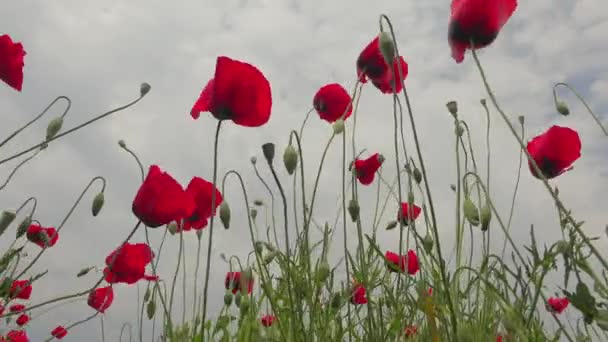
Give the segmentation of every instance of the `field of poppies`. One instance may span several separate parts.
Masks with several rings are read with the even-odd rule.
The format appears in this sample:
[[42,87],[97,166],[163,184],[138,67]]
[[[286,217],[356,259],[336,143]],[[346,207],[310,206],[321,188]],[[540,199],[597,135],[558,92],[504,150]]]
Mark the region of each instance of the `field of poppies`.
[[[520,151],[520,160],[510,213],[499,212],[488,194],[490,174],[482,174],[477,167],[490,160],[472,145],[470,127],[459,116],[458,102],[446,100],[446,115],[453,119],[455,157],[454,211],[445,215],[454,215],[454,240],[442,239],[432,195],[422,147],[407,89],[408,63],[399,53],[399,41],[387,16],[380,16],[378,31],[370,31],[370,40],[353,63],[355,85],[350,93],[339,83],[324,84],[312,97],[312,106],[298,130],[289,131],[289,146],[279,148],[270,142],[260,147],[260,155],[249,159],[255,175],[247,178],[235,169],[219,175],[220,137],[223,125],[235,125],[246,132],[267,123],[271,116],[273,100],[270,81],[256,66],[229,56],[217,56],[214,77],[207,81],[189,113],[194,120],[210,113],[218,122],[213,144],[213,174],[181,184],[158,165],[144,165],[122,140],[118,145],[132,156],[141,173],[141,184],[132,201],[134,224],[122,243],[109,250],[102,266],[75,270],[76,276],[93,278],[88,288],[46,301],[37,301],[37,281],[48,273],[32,274],[32,266],[61,241],[61,231],[79,202],[91,200],[90,213],[96,217],[104,208],[105,178],[94,177],[58,227],[46,226],[36,218],[37,198],[15,199],[15,209],[7,208],[0,215],[0,238],[13,241],[0,258],[0,342],[29,342],[28,329],[37,322],[30,317],[50,306],[85,297],[91,314],[75,322],[58,322],[46,341],[68,339],[71,332],[106,314],[115,299],[114,287],[141,284],[145,290],[142,300],[132,303],[140,308],[138,326],[124,325],[120,340],[144,340],[143,330],[155,341],[585,341],[608,341],[608,264],[605,253],[599,250],[560,194],[554,182],[581,157],[581,139],[575,129],[553,125],[545,128],[542,134],[526,139],[524,117],[509,117],[493,91],[476,51],[490,47],[512,15],[517,14],[517,0],[452,0],[448,37],[454,63],[474,63],[488,97],[479,101],[488,122],[492,116],[495,125],[505,125],[512,134],[514,149]],[[545,186],[547,201],[553,201],[560,223],[551,246],[538,246],[532,229],[529,241],[514,241],[509,234],[520,177],[532,177]],[[384,93],[393,105],[394,131],[383,133],[394,142],[395,160],[356,146],[356,116],[362,89]],[[149,94],[152,86],[143,82],[136,100],[66,130],[63,125],[64,114],[49,120],[44,140],[15,154],[0,157],[6,179],[0,191],[42,150],[51,150],[65,136],[137,104]],[[223,255],[228,267],[223,285],[209,282],[211,269],[219,267],[210,260],[215,228],[230,228],[232,215],[247,216],[251,252],[246,260]],[[158,274],[157,269],[166,236],[175,236],[182,241],[185,234],[196,234],[198,242],[194,288],[176,286],[181,263],[178,256],[174,274]],[[335,222],[320,223],[315,213],[327,152],[331,144],[341,147],[342,170],[333,170],[342,184]],[[19,94],[27,67],[27,47],[13,40],[10,33],[0,35],[0,79]],[[307,120],[324,120],[332,132],[315,174],[304,173],[303,136]],[[572,86],[560,82],[553,87],[556,115],[569,115],[569,106],[558,97],[558,90],[573,92],[605,133],[601,121]],[[359,200],[359,188],[377,188],[374,216],[364,216]],[[60,96],[35,117],[1,140],[0,149],[54,107],[71,100]],[[176,291],[193,291],[192,315],[173,312]],[[389,230],[399,242],[399,250],[385,250],[377,240],[377,229]],[[219,313],[209,311],[210,292],[222,289],[224,306]],[[228,179],[242,186],[242,198],[225,198],[223,188]],[[147,230],[156,228],[164,233],[160,246],[151,245]],[[261,182],[268,192],[253,195],[246,190],[251,182]],[[501,246],[490,244],[490,233],[506,236]],[[330,249],[343,255],[339,263],[330,265]],[[385,179],[381,170],[395,167],[396,179]],[[250,212],[231,212],[231,205],[237,202]],[[547,284],[548,275],[559,275],[563,283]],[[146,241],[131,241],[137,231],[145,231]],[[397,212],[384,214],[388,202],[399,208]],[[257,171],[263,167],[273,176],[266,179]],[[335,231],[343,231],[344,241],[333,239]],[[413,140],[415,149],[406,148],[405,138]],[[347,241],[358,241],[355,251],[348,248]],[[257,225],[268,228],[265,234],[258,234]],[[446,259],[449,250],[455,250],[454,260]],[[576,321],[563,317],[566,309]],[[285,168],[288,177],[276,171]]]

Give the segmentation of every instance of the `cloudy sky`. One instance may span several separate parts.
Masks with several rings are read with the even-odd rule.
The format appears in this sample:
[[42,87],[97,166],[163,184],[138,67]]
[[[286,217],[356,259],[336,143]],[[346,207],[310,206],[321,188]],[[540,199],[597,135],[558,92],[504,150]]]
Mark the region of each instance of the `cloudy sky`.
[[[257,130],[225,124],[220,140],[220,175],[233,168],[243,172],[251,198],[264,198],[265,193],[252,171],[248,158],[256,154],[261,161],[261,144],[275,141],[279,157],[286,144],[289,130],[299,127],[318,87],[336,81],[351,90],[356,80],[355,60],[361,49],[378,33],[378,16],[385,12],[393,21],[401,50],[411,70],[406,83],[412,102],[436,205],[444,246],[452,243],[454,195],[448,186],[455,182],[453,123],[444,106],[448,100],[458,100],[462,116],[471,126],[478,159],[483,161],[485,116],[478,100],[486,95],[470,54],[460,66],[451,59],[446,37],[450,1],[294,1],[199,0],[176,3],[158,0],[56,1],[5,1],[0,12],[0,34],[7,33],[26,48],[23,93],[0,85],[1,134],[5,136],[44,109],[58,95],[68,95],[74,103],[65,121],[64,129],[137,98],[141,81],[151,83],[152,91],[137,105],[56,142],[27,165],[0,194],[0,209],[14,209],[29,196],[36,196],[39,202],[36,217],[43,225],[56,227],[90,179],[101,174],[107,179],[106,205],[98,218],[91,218],[89,204],[97,189],[87,195],[65,227],[59,241],[34,268],[33,273],[49,269],[49,274],[35,285],[31,304],[88,287],[96,275],[77,279],[75,275],[82,266],[101,265],[105,256],[121,242],[136,221],[129,208],[139,184],[139,172],[132,158],[116,145],[121,138],[139,155],[145,165],[158,164],[185,185],[193,175],[211,179],[213,137],[216,121],[208,114],[193,122],[188,111],[213,72],[218,54],[256,64],[271,82],[274,102],[270,122]],[[524,0],[491,48],[479,54],[500,102],[512,118],[524,114],[528,139],[555,124],[576,128],[582,137],[583,155],[573,170],[553,182],[590,235],[601,236],[599,250],[607,250],[604,235],[608,168],[605,137],[573,96],[562,92],[573,113],[568,117],[559,116],[552,105],[551,88],[554,82],[567,81],[576,86],[601,116],[608,106],[608,49],[604,46],[608,27],[608,4],[601,0]],[[358,114],[358,148],[383,153],[387,159],[384,169],[387,179],[394,177],[392,99],[367,86],[364,90]],[[542,242],[551,243],[561,236],[550,200],[542,186],[524,168],[513,227],[515,242],[527,243],[530,223],[536,226]],[[210,312],[219,311],[223,277],[227,269],[218,254],[246,256],[250,249],[241,194],[232,182],[224,194],[232,206],[234,226],[226,231],[218,225],[212,263]],[[492,143],[493,198],[506,216],[516,175],[518,147],[493,110]],[[321,179],[316,221],[334,221],[340,184],[341,146],[333,144]],[[116,286],[116,300],[105,316],[107,340],[116,340],[123,321],[135,323],[137,287]],[[39,317],[28,329],[33,341],[41,340],[56,324],[68,324],[92,313],[84,300],[68,304]],[[308,196],[322,150],[332,130],[314,115],[306,127],[304,157],[307,164]],[[48,120],[62,111],[59,106],[0,151],[1,158],[43,139]],[[163,251],[160,275],[169,280],[176,261],[178,239],[172,237]],[[100,340],[100,320],[93,320],[68,335],[67,341]],[[186,237],[188,284],[193,282],[196,239],[194,233]],[[376,188],[360,188],[363,214],[372,212]],[[381,249],[398,248],[396,233],[380,231]],[[336,233],[332,261],[341,256],[341,233]],[[12,240],[13,229],[0,238],[0,247],[8,246]],[[16,161],[2,166],[1,177],[5,178]],[[392,204],[382,222],[392,219],[396,206]],[[156,247],[162,231],[151,231]],[[263,176],[269,177],[268,169],[260,161]],[[177,297],[176,316],[181,310],[181,297]],[[285,171],[279,168],[284,181],[291,184]],[[144,241],[140,233],[132,241]]]

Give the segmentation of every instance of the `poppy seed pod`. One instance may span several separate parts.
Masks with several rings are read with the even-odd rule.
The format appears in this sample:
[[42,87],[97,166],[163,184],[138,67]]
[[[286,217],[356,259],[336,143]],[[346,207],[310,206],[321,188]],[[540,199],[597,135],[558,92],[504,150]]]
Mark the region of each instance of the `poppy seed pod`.
[[93,216],[97,216],[102,208],[104,204],[105,199],[104,198],[104,194],[103,192],[99,192],[95,197],[92,203],[92,214]]
[[49,123],[47,127],[46,134],[46,140],[49,140],[53,138],[61,129],[63,123],[63,119],[62,117],[59,117],[52,119]]
[[457,102],[455,101],[449,101],[446,105],[446,106],[448,110],[454,117],[455,118],[457,118],[458,108]]
[[479,212],[477,208],[470,198],[466,195],[463,204],[463,209],[464,215],[467,220],[470,224],[474,226],[478,226],[480,222]]
[[378,37],[379,48],[387,64],[392,64],[394,59],[396,55],[395,50],[395,45],[390,34],[386,32],[381,32]]
[[275,145],[272,143],[266,143],[262,145],[262,149],[264,157],[265,157],[269,164],[272,164],[275,154]]
[[151,85],[145,82],[140,85],[140,94],[142,97],[146,95],[151,89]]
[[561,101],[556,101],[556,109],[558,112],[559,113],[565,116],[569,115],[570,113],[569,108],[565,102]]
[[289,175],[293,174],[297,166],[298,162],[298,154],[294,147],[290,144],[289,144],[285,150],[283,156],[283,161],[286,169]]
[[339,134],[343,133],[343,132],[345,128],[344,120],[343,119],[339,119],[335,121],[332,127],[335,135],[339,135]]
[[353,222],[355,222],[358,220],[359,216],[360,208],[358,202],[354,199],[349,200],[348,211]]
[[32,218],[31,216],[27,216],[22,220],[17,229],[16,236],[17,240],[18,239],[24,235],[27,231],[32,222]]
[[0,235],[2,235],[8,227],[14,220],[16,216],[16,213],[11,211],[3,211],[1,215],[0,216]]
[[220,218],[225,229],[229,229],[230,224],[231,212],[228,203],[224,200],[220,206],[220,208],[219,215],[220,213]]

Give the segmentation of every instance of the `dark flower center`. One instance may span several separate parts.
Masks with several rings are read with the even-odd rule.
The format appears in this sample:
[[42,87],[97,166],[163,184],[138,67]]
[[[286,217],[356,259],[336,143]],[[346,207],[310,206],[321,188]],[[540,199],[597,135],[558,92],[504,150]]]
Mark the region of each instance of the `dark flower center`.
[[488,45],[494,41],[498,34],[498,32],[487,32],[482,22],[477,23],[474,25],[472,25],[468,28],[463,27],[458,21],[452,21],[449,27],[448,36],[450,40],[466,44],[469,44],[472,39],[476,46],[479,47]]

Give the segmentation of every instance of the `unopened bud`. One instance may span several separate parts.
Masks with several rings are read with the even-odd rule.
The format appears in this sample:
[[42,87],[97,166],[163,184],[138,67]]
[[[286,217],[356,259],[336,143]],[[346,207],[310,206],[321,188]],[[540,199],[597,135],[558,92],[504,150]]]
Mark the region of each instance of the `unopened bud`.
[[487,204],[483,206],[480,211],[480,216],[481,230],[483,231],[487,231],[492,217],[492,212],[488,202]]
[[221,221],[225,229],[229,229],[230,224],[231,212],[228,203],[224,200],[220,206],[220,209],[219,213]]
[[409,204],[413,204],[415,201],[414,193],[411,191],[409,191],[408,194],[408,202]]
[[78,278],[83,276],[89,273],[95,267],[88,267],[80,270],[77,274],[77,276]]
[[285,167],[289,175],[293,174],[297,166],[298,162],[298,154],[294,147],[290,144],[289,144],[285,150],[283,155],[283,159]]
[[484,98],[480,99],[480,101],[481,105],[485,107],[486,105],[486,100],[487,99]]
[[569,108],[566,103],[561,101],[557,101],[556,104],[556,109],[558,112],[559,113],[565,116],[569,115],[570,113]]
[[122,148],[124,148],[122,149],[126,148],[126,144],[124,140],[123,141],[122,139],[118,141],[118,145]]
[[519,115],[521,116],[518,116],[518,120],[521,125],[523,125],[525,121],[525,117],[523,115]]
[[241,306],[240,305],[242,299],[242,296],[240,291],[238,291],[234,296],[235,303],[237,306]]
[[358,220],[359,216],[360,208],[358,202],[354,199],[349,200],[348,211],[353,222],[355,222]]
[[2,235],[9,226],[14,220],[16,217],[16,213],[12,211],[3,211],[1,215],[0,216],[0,235]]
[[178,227],[176,222],[172,222],[168,224],[167,227],[168,230],[171,235],[175,235],[177,233]]
[[261,206],[263,205],[263,201],[258,199],[259,200],[254,200],[253,204],[256,206]]
[[415,180],[417,184],[420,184],[422,180],[422,175],[419,169],[418,168],[414,168],[413,173],[414,180]]
[[271,252],[265,255],[263,259],[264,266],[269,264],[273,261],[277,254],[277,252],[275,251],[271,251]]
[[467,220],[471,225],[475,226],[479,225],[480,221],[479,212],[477,208],[470,198],[466,195],[463,204],[463,209],[464,215]]
[[224,303],[226,306],[230,306],[232,303],[233,297],[234,297],[231,291],[229,290],[227,290],[224,295]]
[[[22,220],[17,229],[16,236],[17,240],[25,234],[32,223],[32,218],[31,216],[27,216]],[[44,234],[45,236],[47,235],[45,234]]]
[[337,310],[338,309],[342,306],[342,297],[339,293],[335,293],[337,294],[334,294],[331,300],[331,306],[332,308]]
[[457,118],[458,109],[457,102],[455,101],[449,101],[446,105],[446,106],[448,110],[454,117],[455,118]]
[[47,127],[46,136],[46,140],[49,140],[53,138],[61,129],[63,122],[63,118],[61,117],[56,117],[50,121]]
[[434,242],[431,236],[427,233],[423,239],[422,242],[425,252],[430,253],[432,250]]
[[396,221],[392,221],[388,223],[386,227],[386,230],[391,230],[395,228],[397,226],[398,222]]
[[143,301],[146,302],[150,299],[151,295],[151,291],[149,286],[146,290],[145,295],[144,293]]
[[329,276],[330,274],[330,267],[327,261],[322,261],[319,265],[317,270],[316,277],[317,282],[320,283],[324,282]]
[[148,302],[146,310],[147,312],[147,318],[151,320],[154,316],[156,309],[156,305],[154,300],[152,300]]
[[251,218],[255,220],[257,216],[257,212],[258,213],[257,209],[253,208],[251,208],[250,211]]
[[455,133],[458,137],[462,137],[463,133],[464,135],[464,130],[463,126],[459,123],[456,123],[455,128]]
[[262,149],[264,157],[265,157],[269,164],[272,164],[275,154],[275,145],[272,143],[266,143],[262,145]]
[[255,248],[256,253],[261,254],[264,250],[264,242],[260,241],[256,241],[254,245],[254,250]]
[[255,165],[257,162],[257,157],[253,156],[250,158],[250,162]]
[[145,82],[140,85],[140,94],[142,97],[144,96],[150,91],[151,87],[148,83]]
[[345,124],[343,119],[337,119],[333,124],[332,128],[335,135],[339,135],[339,134],[343,133],[343,132],[345,128]]
[[454,184],[450,184],[450,187],[452,191],[456,192],[456,186]]
[[394,43],[390,34],[386,32],[381,32],[378,37],[379,48],[387,64],[392,65],[396,55],[395,51],[395,47]]
[[92,214],[93,216],[97,216],[102,208],[104,204],[105,199],[104,198],[104,194],[103,192],[99,192],[95,197],[92,203]]

